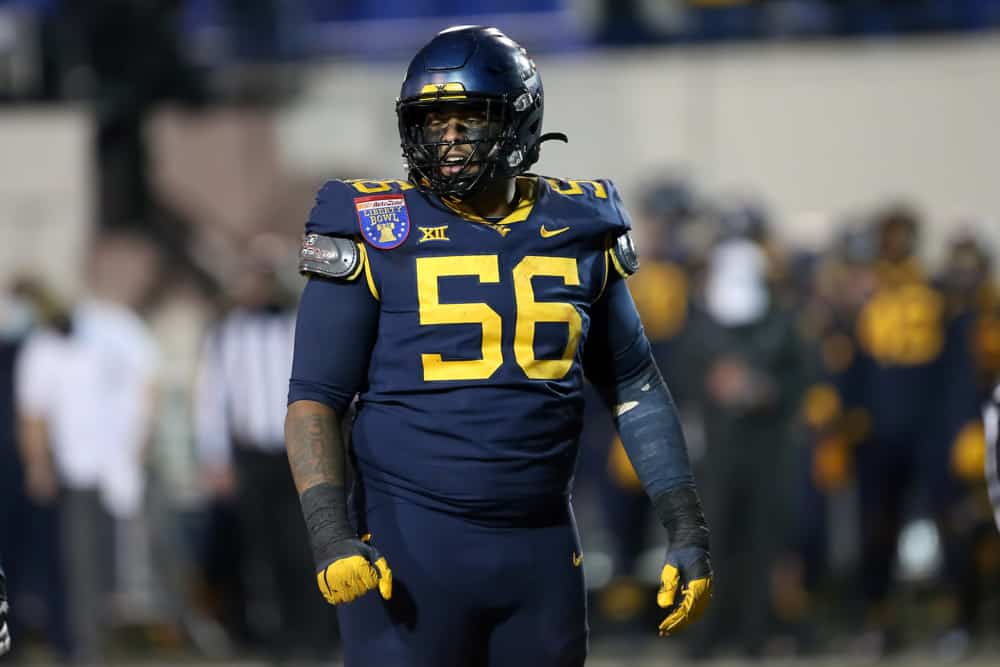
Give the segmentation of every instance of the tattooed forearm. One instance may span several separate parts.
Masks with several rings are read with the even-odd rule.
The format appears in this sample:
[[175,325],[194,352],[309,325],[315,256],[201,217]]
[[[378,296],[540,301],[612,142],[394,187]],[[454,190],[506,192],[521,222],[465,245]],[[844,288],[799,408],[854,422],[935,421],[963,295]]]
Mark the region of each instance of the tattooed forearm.
[[342,487],[344,483],[344,447],[341,436],[339,419],[334,411],[325,405],[311,401],[296,401],[289,406],[285,424],[286,447],[293,478],[299,493],[322,482],[328,482]]

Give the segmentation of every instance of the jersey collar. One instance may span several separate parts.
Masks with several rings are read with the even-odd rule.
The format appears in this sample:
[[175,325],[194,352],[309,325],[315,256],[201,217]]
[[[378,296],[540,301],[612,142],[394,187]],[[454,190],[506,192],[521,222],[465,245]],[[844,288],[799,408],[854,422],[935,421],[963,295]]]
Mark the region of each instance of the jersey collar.
[[460,203],[441,198],[441,202],[454,213],[467,220],[492,225],[506,225],[524,221],[529,217],[538,198],[541,178],[534,176],[518,176],[516,182],[519,195],[519,200],[515,209],[502,219],[494,221],[486,219],[471,212],[462,207]]

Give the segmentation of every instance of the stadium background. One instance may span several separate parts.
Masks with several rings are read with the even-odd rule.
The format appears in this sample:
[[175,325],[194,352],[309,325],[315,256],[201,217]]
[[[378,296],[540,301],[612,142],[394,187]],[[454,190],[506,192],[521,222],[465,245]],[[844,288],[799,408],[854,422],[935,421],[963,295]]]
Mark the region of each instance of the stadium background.
[[[7,0],[0,10],[0,290],[35,299],[36,313],[69,310],[85,293],[83,271],[97,240],[117,234],[156,250],[148,261],[121,265],[122,282],[152,275],[154,283],[136,307],[162,348],[156,409],[144,470],[149,482],[141,512],[119,522],[114,593],[106,604],[116,664],[262,660],[259,638],[274,621],[266,602],[219,578],[218,564],[206,556],[205,535],[181,528],[219,510],[200,473],[191,404],[202,336],[233,303],[238,275],[265,245],[277,279],[290,296],[295,293],[294,247],[317,186],[329,178],[402,178],[393,102],[409,55],[443,26],[468,23],[495,24],[527,47],[540,68],[546,88],[546,130],[567,132],[570,143],[547,145],[537,169],[548,176],[614,179],[630,207],[650,267],[676,260],[667,244],[687,249],[681,266],[692,286],[714,240],[742,216],[766,229],[768,253],[781,265],[780,291],[803,318],[815,309],[815,267],[840,260],[845,244],[902,210],[920,224],[918,255],[927,275],[946,283],[953,241],[966,238],[990,259],[1000,245],[1000,191],[994,184],[1000,145],[1000,1],[776,0],[591,0],[339,3],[318,1]],[[878,658],[867,644],[858,583],[865,570],[859,543],[864,521],[850,463],[841,476],[816,483],[824,516],[817,580],[807,587],[795,575],[799,553],[774,559],[760,577],[773,580],[773,625],[766,656],[834,663]],[[986,538],[975,573],[954,579],[935,508],[913,499],[891,578],[902,660],[996,659],[1000,610],[996,599],[997,545]],[[581,458],[577,497],[592,599],[595,664],[653,664],[685,660],[679,642],[646,642],[655,612],[630,597],[655,581],[661,555],[657,528],[646,526],[635,548],[635,587],[621,584],[604,497],[610,437],[596,418]],[[52,549],[43,536],[48,518],[23,497],[14,435],[4,435],[0,463],[5,467],[0,552],[9,564],[18,661],[44,664],[60,659],[50,600],[34,549]],[[971,576],[984,592],[973,628],[956,629],[957,588]],[[685,407],[695,459],[706,446],[698,425],[705,408],[694,399]],[[810,460],[823,435],[805,429],[789,442]],[[814,479],[816,467],[790,465],[783,479]],[[8,322],[3,328],[13,351],[24,333]],[[4,434],[15,433],[11,403],[2,411]],[[965,480],[968,498],[980,495],[976,482]],[[665,282],[652,291],[672,304]],[[13,361],[4,367],[5,387],[12,384]]]

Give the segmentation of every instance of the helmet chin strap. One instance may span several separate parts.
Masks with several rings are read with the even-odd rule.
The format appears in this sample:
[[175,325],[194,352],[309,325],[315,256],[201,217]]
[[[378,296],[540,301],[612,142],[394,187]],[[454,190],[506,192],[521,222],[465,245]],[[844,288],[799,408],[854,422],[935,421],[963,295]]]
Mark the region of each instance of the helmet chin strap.
[[523,161],[524,169],[530,168],[533,164],[537,162],[540,156],[540,147],[543,142],[553,140],[557,140],[568,144],[568,138],[564,133],[556,132],[542,134]]
[[560,141],[564,143],[568,143],[568,138],[566,134],[559,132],[552,132],[541,135],[536,144],[537,146],[546,141],[552,140],[556,140]]

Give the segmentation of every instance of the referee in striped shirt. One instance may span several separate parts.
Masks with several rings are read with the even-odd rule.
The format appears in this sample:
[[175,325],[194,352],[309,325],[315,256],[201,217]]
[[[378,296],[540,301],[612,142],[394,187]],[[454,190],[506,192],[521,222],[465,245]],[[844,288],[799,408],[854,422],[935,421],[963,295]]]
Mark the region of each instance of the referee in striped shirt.
[[1000,450],[1000,409],[1000,383],[994,390],[990,401],[984,411],[984,423],[986,438],[986,475],[989,494],[993,507],[995,520],[1000,530]]
[[278,659],[323,659],[327,656],[335,620],[321,597],[315,594],[315,577],[308,538],[286,455],[283,430],[293,346],[295,313],[291,303],[285,303],[277,272],[280,265],[274,257],[258,252],[241,272],[233,294],[236,306],[210,331],[205,339],[195,392],[195,430],[203,478],[210,493],[220,499],[233,498],[240,522],[243,562],[239,564],[248,600],[247,619],[265,648]]

